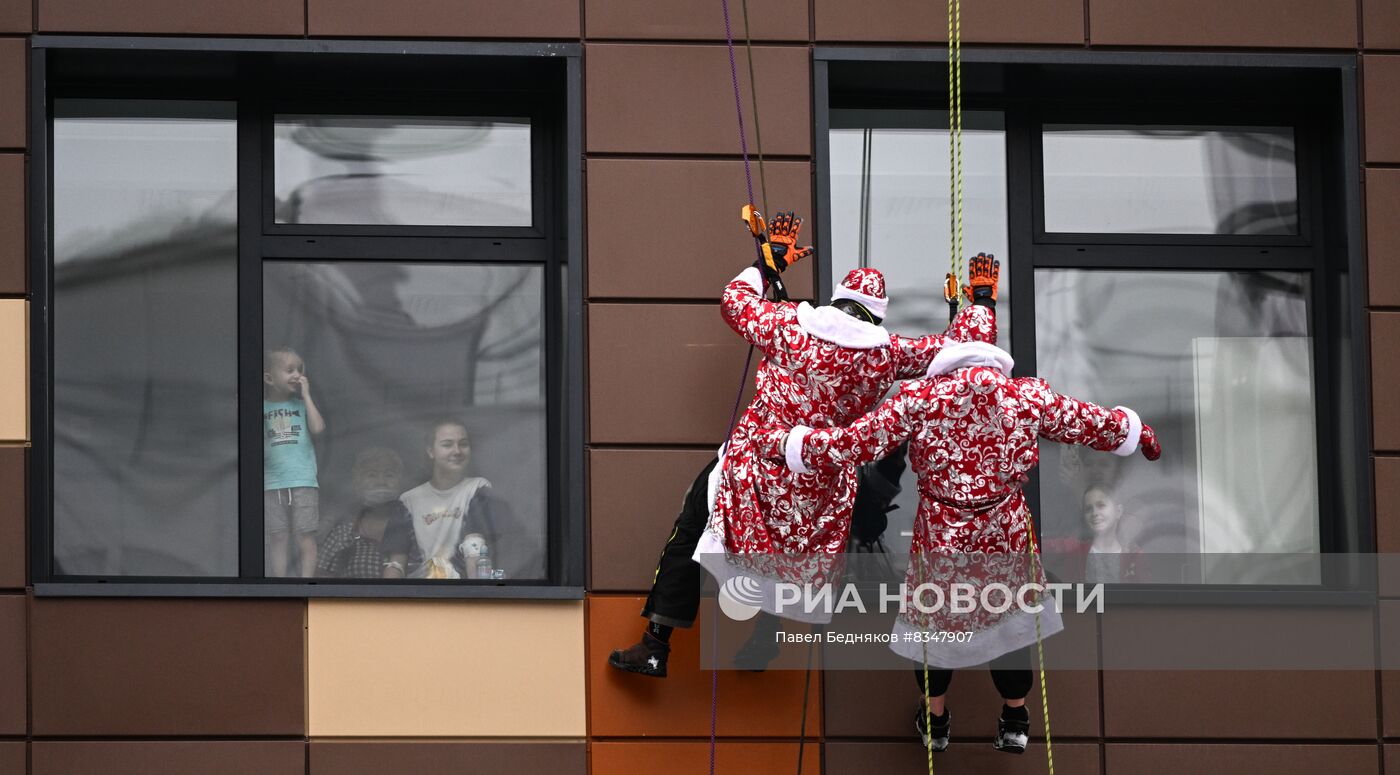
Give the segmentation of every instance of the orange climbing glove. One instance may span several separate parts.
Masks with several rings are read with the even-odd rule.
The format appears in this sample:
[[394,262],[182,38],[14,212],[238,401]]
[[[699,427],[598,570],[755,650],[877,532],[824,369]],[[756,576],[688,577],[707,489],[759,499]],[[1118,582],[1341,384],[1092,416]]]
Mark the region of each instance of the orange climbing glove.
[[762,256],[760,270],[773,281],[787,268],[798,261],[812,254],[813,250],[810,246],[798,247],[796,244],[803,220],[791,211],[779,211],[768,224],[767,240],[761,244]]
[[969,261],[969,285],[963,287],[964,295],[971,303],[992,308],[996,307],[1000,269],[1000,262],[996,260],[992,254],[980,253]]

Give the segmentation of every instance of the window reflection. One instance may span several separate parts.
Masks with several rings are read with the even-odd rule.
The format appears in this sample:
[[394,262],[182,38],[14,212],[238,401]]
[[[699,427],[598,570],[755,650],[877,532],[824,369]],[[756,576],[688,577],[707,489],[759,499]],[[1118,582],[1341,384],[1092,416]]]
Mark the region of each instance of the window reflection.
[[[1200,578],[1130,578],[1143,563],[1132,557],[1092,558],[1091,549],[1106,553],[1313,554],[1319,551],[1317,454],[1308,274],[1289,272],[1157,272],[1038,270],[1036,274],[1037,360],[1039,374],[1061,392],[1134,408],[1157,432],[1165,452],[1157,463],[1050,444],[1041,445],[1042,519],[1047,551],[1074,554],[1100,579],[1199,584]],[[1298,582],[1299,577],[1215,579],[1218,583]]]
[[[877,267],[885,276],[890,304],[884,327],[897,334],[917,336],[946,329],[949,310],[942,296],[942,278],[950,270],[950,213],[948,120],[946,111],[900,110],[832,110],[830,140],[832,257],[831,282],[835,286],[853,266]],[[1003,263],[998,308],[998,345],[1010,351],[1011,318],[1005,135],[1001,113],[968,111],[963,114],[964,276],[967,257],[982,252],[992,253]],[[884,537],[892,552],[907,555],[919,497],[913,473],[907,471]]]
[[1047,232],[1270,235],[1298,233],[1297,179],[1294,135],[1291,128],[1226,129],[1073,127],[1049,125],[1043,134],[1045,228]]
[[54,339],[53,392],[54,564],[58,575],[234,576],[238,574],[236,220],[236,129],[233,103],[56,100],[53,127]]
[[532,226],[530,122],[526,119],[475,120],[451,118],[376,117],[285,115],[276,117],[274,133],[276,223],[292,224],[446,225],[453,226]]
[[264,519],[269,553],[284,552],[289,574],[313,566],[317,575],[346,578],[525,579],[545,577],[546,494],[545,385],[543,371],[543,267],[523,266],[419,264],[357,261],[321,263],[269,262],[264,269],[264,341],[296,352],[304,361],[304,376],[326,428],[313,438],[319,501],[313,544],[274,540],[275,520]]

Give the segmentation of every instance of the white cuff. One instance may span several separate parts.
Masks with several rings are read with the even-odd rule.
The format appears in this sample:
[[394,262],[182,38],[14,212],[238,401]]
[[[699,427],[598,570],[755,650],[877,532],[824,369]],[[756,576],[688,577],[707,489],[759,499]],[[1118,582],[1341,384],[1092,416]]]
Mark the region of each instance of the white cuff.
[[1143,425],[1138,415],[1134,410],[1121,406],[1116,406],[1115,410],[1123,411],[1127,416],[1129,427],[1127,436],[1123,443],[1112,452],[1116,455],[1121,456],[1131,456],[1137,449],[1140,441]]
[[755,293],[762,296],[763,292],[763,282],[762,275],[757,267],[751,266],[741,272],[734,280],[744,282],[753,288]]
[[797,425],[792,428],[787,437],[785,445],[785,459],[790,470],[795,473],[802,474],[810,473],[809,469],[803,464],[802,453],[805,439],[814,430],[807,426]]

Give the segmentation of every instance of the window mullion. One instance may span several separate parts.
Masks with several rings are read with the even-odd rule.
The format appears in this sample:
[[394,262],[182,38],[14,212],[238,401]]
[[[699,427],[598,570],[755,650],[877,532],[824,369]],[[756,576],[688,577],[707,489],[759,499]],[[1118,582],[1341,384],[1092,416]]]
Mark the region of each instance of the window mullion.
[[238,323],[239,531],[239,570],[242,579],[261,579],[265,576],[262,519],[263,468],[262,463],[262,292],[263,148],[264,116],[260,106],[250,99],[241,99],[238,112]]

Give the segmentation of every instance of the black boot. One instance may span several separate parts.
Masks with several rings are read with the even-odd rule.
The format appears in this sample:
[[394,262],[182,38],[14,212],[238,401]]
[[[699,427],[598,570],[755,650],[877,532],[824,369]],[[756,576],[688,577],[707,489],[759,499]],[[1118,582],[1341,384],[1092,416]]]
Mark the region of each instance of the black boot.
[[625,649],[615,650],[610,654],[608,661],[611,666],[620,670],[657,678],[665,678],[667,674],[667,664],[670,648],[668,644],[648,633],[644,633],[641,641]]
[[944,751],[948,746],[950,741],[951,717],[950,712],[946,710],[942,716],[932,716],[932,722],[929,726],[929,717],[925,708],[921,707],[916,710],[916,729],[920,735],[921,741],[926,749],[930,747],[930,742],[933,751],[938,752]]
[[733,664],[737,668],[754,672],[764,672],[770,662],[780,654],[780,648],[775,639],[781,623],[778,617],[761,611],[755,621],[754,628],[750,636],[734,655]]
[[1024,707],[1016,708],[1004,706],[998,723],[998,733],[994,741],[994,748],[999,751],[1017,754],[1024,753],[1028,743],[1029,721],[1028,711]]

